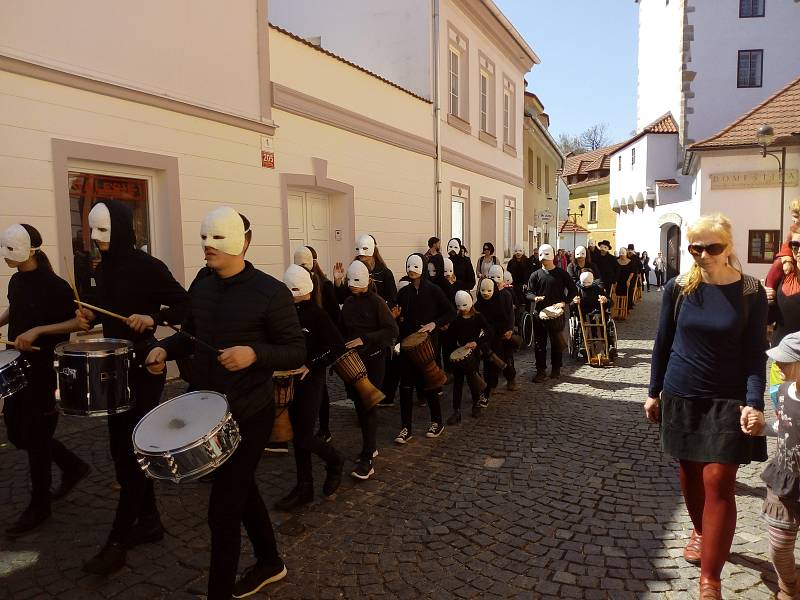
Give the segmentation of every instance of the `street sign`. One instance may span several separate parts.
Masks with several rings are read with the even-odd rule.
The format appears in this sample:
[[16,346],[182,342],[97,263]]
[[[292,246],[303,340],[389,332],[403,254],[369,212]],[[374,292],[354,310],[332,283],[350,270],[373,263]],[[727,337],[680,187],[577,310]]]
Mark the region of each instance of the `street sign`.
[[552,213],[549,211],[541,211],[543,212],[539,213],[539,218],[542,223],[546,224],[552,221],[553,217]]

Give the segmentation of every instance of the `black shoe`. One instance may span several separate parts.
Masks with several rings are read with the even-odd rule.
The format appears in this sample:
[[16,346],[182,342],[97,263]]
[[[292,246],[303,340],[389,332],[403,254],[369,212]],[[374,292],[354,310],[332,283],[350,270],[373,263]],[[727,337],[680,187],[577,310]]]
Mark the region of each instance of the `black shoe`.
[[339,462],[326,465],[326,478],[323,485],[322,491],[324,496],[329,497],[336,493],[341,484],[344,462],[340,457]]
[[461,414],[460,410],[455,410],[451,416],[447,419],[446,424],[451,426],[456,425],[460,425],[462,420]]
[[271,442],[266,445],[265,451],[271,453],[288,453],[288,442]]
[[126,548],[124,544],[120,542],[108,541],[95,556],[83,565],[83,571],[95,575],[106,576],[117,571],[126,565]]
[[403,428],[395,438],[394,441],[399,444],[403,445],[407,443],[411,439],[412,435],[410,431],[406,428]]
[[356,467],[351,473],[352,477],[362,480],[368,480],[375,472],[373,466],[373,461],[370,459],[366,459],[362,458],[356,463]]
[[445,428],[443,424],[432,422],[426,434],[426,438],[435,438],[439,437]]
[[56,489],[51,492],[51,500],[58,500],[67,496],[75,486],[78,483],[86,477],[87,477],[91,470],[90,464],[84,463],[74,472],[72,473],[63,472],[62,479],[60,484]]
[[51,512],[49,507],[37,508],[28,506],[19,517],[16,522],[5,530],[5,534],[12,539],[34,530],[51,517]]
[[482,394],[481,394],[478,401],[478,405],[480,409],[484,409],[488,408],[489,403],[489,399],[486,395]]
[[332,439],[331,433],[328,431],[319,430],[315,435],[316,438],[326,443],[329,443]]
[[379,402],[377,406],[380,407],[393,407],[395,403],[394,398],[385,397],[384,399]]
[[560,368],[552,368],[551,371],[550,375],[550,379],[559,379],[560,377]]
[[533,384],[534,383],[540,383],[546,381],[547,377],[547,373],[543,370],[539,370],[532,379]]
[[284,564],[281,562],[277,564],[266,564],[258,563],[246,569],[234,586],[232,596],[234,598],[245,598],[257,593],[268,584],[276,582],[284,578],[288,572]]
[[309,504],[313,501],[314,496],[313,483],[298,483],[289,494],[276,502],[274,506],[276,510],[287,512],[304,505]]
[[512,378],[507,381],[506,389],[509,391],[515,391],[518,389],[518,385],[516,381],[516,378]]
[[472,406],[472,413],[471,413],[473,418],[479,418],[481,414],[481,410],[480,405],[479,403],[474,403]]
[[163,540],[164,534],[164,529],[159,517],[157,514],[155,517],[141,518],[133,527],[127,537],[126,542],[126,548],[131,549],[139,545],[147,543],[155,543]]

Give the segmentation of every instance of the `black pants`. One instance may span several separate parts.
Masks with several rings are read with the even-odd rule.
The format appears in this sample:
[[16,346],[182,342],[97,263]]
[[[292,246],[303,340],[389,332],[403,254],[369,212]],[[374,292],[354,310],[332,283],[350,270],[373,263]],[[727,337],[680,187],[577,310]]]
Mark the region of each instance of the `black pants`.
[[546,369],[547,357],[547,345],[549,339],[550,349],[550,360],[551,368],[556,369],[560,369],[563,362],[561,337],[562,333],[553,328],[548,326],[540,319],[534,317],[533,321],[535,341],[534,342],[534,349],[536,368],[537,371],[542,372]]
[[[507,366],[503,369],[503,374],[508,381],[515,379],[516,373],[514,362],[514,352],[512,343],[508,340],[500,338],[493,341],[491,348],[494,353],[505,362]],[[492,390],[498,387],[500,371],[499,367],[485,357],[484,362],[484,375],[487,387],[483,394],[488,398]]]
[[[368,409],[354,388],[346,386],[347,396],[353,400],[362,434],[362,445],[361,458],[371,460],[376,449],[377,425],[377,406]],[[380,390],[383,385],[386,367],[386,352],[378,351],[369,356],[362,356],[370,382]]]
[[52,463],[54,462],[64,474],[77,472],[83,467],[84,462],[57,440],[53,438],[59,415],[54,404],[54,390],[36,389],[29,386],[5,400],[4,408],[4,419],[9,440],[19,449],[27,451],[31,483],[31,496],[30,507],[37,509],[48,509],[50,505],[50,489],[52,481]]
[[664,271],[660,270],[655,270],[656,280],[656,286],[659,287],[663,287],[664,283]]
[[469,374],[465,373],[463,369],[455,368],[453,377],[452,406],[454,411],[460,410],[462,402],[463,388],[464,382],[466,378],[470,392],[473,405],[478,403],[481,394],[481,390],[479,386],[478,379],[471,374],[478,375],[476,370]]
[[319,439],[314,436],[314,427],[325,387],[325,376],[323,368],[321,371],[309,373],[304,380],[296,382],[294,399],[289,405],[289,414],[294,436],[293,443],[298,483],[313,483],[312,468],[312,453],[317,455],[328,464],[337,464],[340,460],[340,456],[330,444]]
[[386,361],[385,375],[381,386],[379,386],[381,390],[389,401],[394,401],[400,381],[400,357],[390,349]]
[[109,539],[118,542],[125,542],[132,527],[140,519],[154,519],[158,517],[158,513],[152,481],[146,477],[139,465],[133,452],[132,437],[133,430],[143,416],[159,403],[167,374],[153,375],[141,366],[132,366],[129,372],[129,387],[134,400],[133,409],[108,417],[109,443],[117,481],[121,487],[116,512]]
[[[421,371],[409,358],[405,352],[400,354],[400,370],[401,374],[400,385],[401,427],[408,429],[409,434],[412,430],[413,416],[413,393],[416,386],[418,389],[424,385]],[[424,390],[423,394],[427,402],[432,422],[442,424],[441,398],[442,394],[442,388],[437,388],[432,390]],[[436,341],[434,337],[433,342],[436,348]]]
[[243,525],[252,544],[255,556],[260,563],[281,564],[271,521],[255,479],[255,472],[272,431],[274,419],[274,405],[270,404],[267,408],[246,420],[238,422],[241,438],[240,444],[233,454],[214,474],[208,509],[208,521],[211,532],[211,556],[208,587],[208,600],[230,600],[237,572],[241,547],[241,526]]
[[319,419],[319,430],[323,432],[330,433],[330,401],[328,387],[326,382],[323,378],[323,383],[322,396],[320,404],[318,417]]

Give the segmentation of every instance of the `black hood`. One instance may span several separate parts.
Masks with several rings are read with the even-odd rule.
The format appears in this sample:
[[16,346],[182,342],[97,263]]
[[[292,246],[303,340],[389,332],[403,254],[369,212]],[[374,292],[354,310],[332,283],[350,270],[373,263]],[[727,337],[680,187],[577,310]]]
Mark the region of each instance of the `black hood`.
[[104,260],[109,259],[113,260],[130,254],[134,252],[136,240],[133,225],[133,212],[127,204],[116,200],[103,200],[101,204],[105,204],[109,211],[111,219],[111,240],[109,250],[101,253]]

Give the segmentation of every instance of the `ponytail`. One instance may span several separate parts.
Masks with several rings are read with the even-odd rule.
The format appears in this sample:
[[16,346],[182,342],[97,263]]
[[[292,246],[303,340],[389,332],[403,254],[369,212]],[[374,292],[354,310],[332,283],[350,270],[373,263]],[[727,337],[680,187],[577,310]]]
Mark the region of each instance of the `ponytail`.
[[31,247],[34,251],[33,258],[35,258],[37,263],[37,268],[42,269],[47,272],[53,273],[53,269],[50,261],[46,254],[40,249],[43,242],[41,235],[37,229],[30,225],[22,223],[21,226],[25,229],[29,236],[31,243]]

